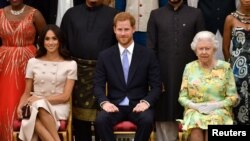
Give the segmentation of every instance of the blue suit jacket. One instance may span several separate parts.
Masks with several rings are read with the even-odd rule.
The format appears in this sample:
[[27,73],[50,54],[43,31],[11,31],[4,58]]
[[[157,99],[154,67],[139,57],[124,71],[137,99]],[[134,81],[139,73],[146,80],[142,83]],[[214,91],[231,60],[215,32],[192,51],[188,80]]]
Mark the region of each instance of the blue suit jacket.
[[[129,98],[131,106],[135,106],[140,100],[145,100],[150,103],[152,107],[161,93],[161,89],[160,72],[159,65],[155,55],[153,51],[147,48],[141,46],[137,44],[135,44],[128,76],[128,80],[127,85],[124,78],[121,60],[118,46],[117,44],[112,47],[101,52],[98,59],[94,81],[94,94],[97,99],[99,104],[104,101],[109,101],[117,106],[126,96]],[[105,89],[106,83],[108,84],[108,92],[107,97]],[[150,90],[148,89],[150,85]]]

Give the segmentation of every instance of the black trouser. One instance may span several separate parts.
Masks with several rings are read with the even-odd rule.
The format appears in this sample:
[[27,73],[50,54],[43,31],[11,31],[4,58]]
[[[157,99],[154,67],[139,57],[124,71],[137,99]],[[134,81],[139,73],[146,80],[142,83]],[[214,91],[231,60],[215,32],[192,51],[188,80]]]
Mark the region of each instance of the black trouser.
[[[92,141],[92,134],[91,127],[92,123],[88,121],[84,121],[76,119],[73,119],[73,124],[75,139],[75,141]],[[95,134],[95,141],[100,141],[99,136],[97,134],[96,130],[94,130]]]
[[108,113],[108,112],[102,110],[97,114],[96,123],[97,131],[102,141],[115,141],[115,137],[113,133],[113,126],[119,122],[122,121],[127,120],[131,121],[137,125],[137,128],[134,141],[145,141],[149,140],[150,135],[154,121],[154,111],[151,109],[149,109],[143,112],[138,113],[132,112],[133,107],[125,106],[118,106],[119,110],[119,112],[112,113]]

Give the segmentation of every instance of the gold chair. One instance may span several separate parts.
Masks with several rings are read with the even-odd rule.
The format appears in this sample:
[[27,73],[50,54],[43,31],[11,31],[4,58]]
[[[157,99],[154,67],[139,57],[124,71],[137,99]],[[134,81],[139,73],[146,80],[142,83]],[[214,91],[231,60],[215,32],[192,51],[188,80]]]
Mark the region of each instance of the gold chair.
[[[72,133],[72,98],[70,98],[70,111],[68,120],[60,120],[60,126],[58,132],[58,133],[60,137],[61,139],[62,137],[62,141],[71,141],[73,140]],[[16,119],[14,122],[13,127],[13,141],[19,141],[18,136],[20,129],[21,124],[21,120]]]

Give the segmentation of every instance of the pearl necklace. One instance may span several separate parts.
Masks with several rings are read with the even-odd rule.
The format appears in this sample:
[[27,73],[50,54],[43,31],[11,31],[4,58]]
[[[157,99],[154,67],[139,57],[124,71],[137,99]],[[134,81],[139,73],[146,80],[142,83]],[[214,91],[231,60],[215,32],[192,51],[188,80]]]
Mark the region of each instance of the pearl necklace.
[[239,12],[241,11],[236,10],[236,13],[240,15],[241,16],[250,16],[250,14],[246,14]]
[[233,16],[241,22],[245,24],[250,24],[250,16],[249,16],[245,14],[245,16],[242,15],[242,13],[240,13],[236,11],[236,12],[231,13],[232,17]]
[[25,8],[25,4],[23,7],[23,8],[17,11],[12,9],[10,10],[11,14],[15,15],[19,15],[23,13]]

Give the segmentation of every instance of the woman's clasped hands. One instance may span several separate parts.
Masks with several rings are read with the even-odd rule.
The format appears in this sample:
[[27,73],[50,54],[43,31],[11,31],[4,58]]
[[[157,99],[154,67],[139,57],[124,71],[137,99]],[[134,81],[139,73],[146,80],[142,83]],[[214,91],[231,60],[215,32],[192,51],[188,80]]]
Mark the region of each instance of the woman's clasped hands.
[[209,114],[216,109],[221,108],[223,107],[223,103],[221,102],[209,102],[199,103],[189,102],[188,105],[189,108],[194,109],[200,112],[201,113],[205,114]]

